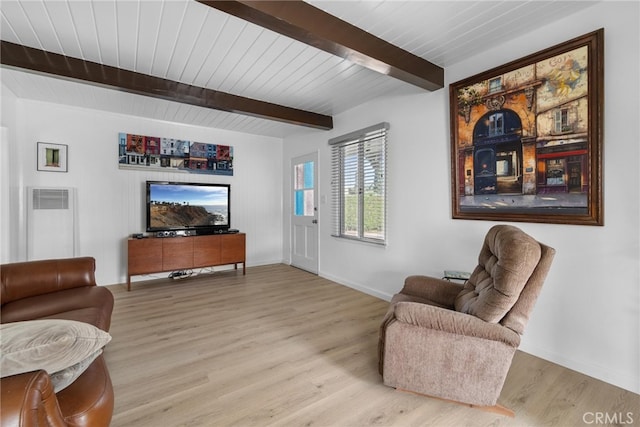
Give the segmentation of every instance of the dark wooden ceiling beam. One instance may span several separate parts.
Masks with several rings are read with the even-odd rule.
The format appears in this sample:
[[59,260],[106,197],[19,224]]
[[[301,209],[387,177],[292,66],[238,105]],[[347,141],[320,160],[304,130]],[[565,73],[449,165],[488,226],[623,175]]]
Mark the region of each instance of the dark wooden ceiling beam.
[[444,70],[438,66],[379,38],[367,32],[300,0],[270,1],[266,0],[250,1],[196,0],[201,3],[276,32],[343,58],[380,73],[391,76],[430,91],[438,90],[444,86]]
[[218,110],[319,129],[328,130],[333,128],[333,117],[279,105],[205,88],[185,84],[152,76],[49,52],[1,40],[0,63],[4,65],[74,80],[79,80],[102,86],[118,89],[126,92]]

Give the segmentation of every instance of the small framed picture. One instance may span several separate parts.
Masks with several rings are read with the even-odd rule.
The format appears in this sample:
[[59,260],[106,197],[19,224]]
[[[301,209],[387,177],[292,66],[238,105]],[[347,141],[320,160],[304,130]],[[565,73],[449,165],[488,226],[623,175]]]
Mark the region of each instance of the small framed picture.
[[37,171],[68,172],[68,147],[67,145],[38,142],[37,145]]

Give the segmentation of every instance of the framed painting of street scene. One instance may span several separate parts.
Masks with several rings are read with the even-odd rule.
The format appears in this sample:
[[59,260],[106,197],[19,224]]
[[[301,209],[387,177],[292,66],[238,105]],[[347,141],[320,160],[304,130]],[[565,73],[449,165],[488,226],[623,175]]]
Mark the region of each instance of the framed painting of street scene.
[[452,216],[456,219],[468,219],[594,225],[603,225],[602,138],[604,93],[603,80],[603,60],[604,30],[601,29],[452,84],[449,89],[451,129],[451,170]]

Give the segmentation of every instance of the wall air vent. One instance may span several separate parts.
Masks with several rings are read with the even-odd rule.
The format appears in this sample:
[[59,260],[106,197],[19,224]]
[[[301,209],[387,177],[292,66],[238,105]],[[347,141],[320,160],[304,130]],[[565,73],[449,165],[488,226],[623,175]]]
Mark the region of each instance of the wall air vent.
[[69,189],[34,188],[32,196],[33,198],[33,210],[48,209],[69,209]]
[[77,241],[76,207],[75,188],[41,188],[29,187],[27,197],[27,260],[73,257],[77,255],[78,246]]

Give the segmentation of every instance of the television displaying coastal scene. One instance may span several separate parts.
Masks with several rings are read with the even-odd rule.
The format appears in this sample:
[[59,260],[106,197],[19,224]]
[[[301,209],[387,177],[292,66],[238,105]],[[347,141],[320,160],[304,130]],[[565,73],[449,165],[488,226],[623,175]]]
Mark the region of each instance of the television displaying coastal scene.
[[143,169],[160,170],[166,172],[200,173],[233,176],[233,147],[226,145],[206,143],[175,139],[123,133],[119,133],[119,169]]
[[147,183],[147,231],[186,229],[217,228],[228,228],[230,224],[229,206],[230,198],[230,186],[225,184],[176,183],[160,182],[151,182]]

